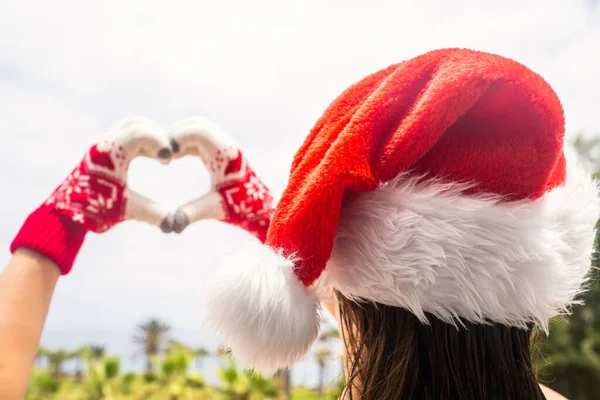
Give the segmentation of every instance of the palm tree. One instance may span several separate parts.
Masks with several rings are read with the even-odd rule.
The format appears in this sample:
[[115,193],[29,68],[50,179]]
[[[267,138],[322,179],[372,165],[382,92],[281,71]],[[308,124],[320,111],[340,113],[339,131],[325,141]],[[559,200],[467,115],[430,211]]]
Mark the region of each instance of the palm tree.
[[315,359],[319,367],[319,375],[318,392],[320,397],[323,397],[324,392],[325,376],[326,365],[327,361],[332,358],[332,352],[327,348],[321,348],[315,352]]
[[87,348],[83,347],[69,353],[69,358],[75,360],[75,379],[78,383],[82,380],[83,374],[83,369],[82,362],[84,358],[85,360],[86,354],[86,349]]
[[146,368],[146,372],[151,373],[153,369],[152,359],[165,349],[167,342],[167,334],[171,328],[169,325],[157,319],[151,319],[148,321],[137,326],[137,332],[134,336],[133,340],[142,346],[142,350],[147,359]]
[[36,357],[40,358],[44,356],[47,360],[49,368],[51,372],[55,379],[59,379],[62,375],[62,367],[65,361],[71,357],[70,353],[64,350],[60,350],[54,351],[43,348],[39,349]]
[[75,376],[76,380],[80,381],[83,375],[82,361],[87,361],[87,367],[89,371],[92,363],[96,363],[104,358],[105,352],[104,346],[96,345],[89,345],[80,348],[70,353],[70,358],[75,359],[76,361],[76,374]]

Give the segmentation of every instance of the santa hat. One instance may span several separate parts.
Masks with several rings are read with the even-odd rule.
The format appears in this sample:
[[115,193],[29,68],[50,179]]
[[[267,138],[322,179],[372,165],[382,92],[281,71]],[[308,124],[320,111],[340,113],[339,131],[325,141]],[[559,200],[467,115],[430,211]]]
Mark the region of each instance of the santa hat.
[[376,72],[350,87],[333,102],[314,127],[293,160],[290,179],[273,216],[265,245],[258,242],[253,250],[239,254],[230,266],[220,269],[218,280],[210,294],[209,318],[221,331],[234,356],[246,365],[272,371],[291,364],[308,350],[319,331],[319,300],[314,290],[317,285],[335,289],[352,300],[376,302],[409,310],[426,324],[428,314],[459,327],[461,320],[525,327],[535,322],[546,329],[548,318],[566,311],[580,293],[589,269],[594,226],[600,211],[596,185],[586,173],[566,163],[563,151],[564,121],[562,106],[552,88],[538,75],[517,62],[495,55],[463,49],[437,50]]

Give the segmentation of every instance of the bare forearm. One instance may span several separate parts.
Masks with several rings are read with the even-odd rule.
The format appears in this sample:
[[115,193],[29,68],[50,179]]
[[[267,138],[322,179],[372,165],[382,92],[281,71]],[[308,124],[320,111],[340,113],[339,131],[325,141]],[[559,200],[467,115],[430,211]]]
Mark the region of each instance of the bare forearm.
[[158,124],[145,118],[132,116],[122,121],[109,130],[105,138],[90,147],[83,158],[63,181],[42,204],[29,215],[11,243],[10,249],[14,256],[0,277],[0,399],[23,399],[53,293],[59,276],[69,274],[88,231],[101,233],[130,218],[161,226],[166,232],[171,230],[168,210],[145,198],[127,189],[127,168],[133,158],[143,156],[157,159],[166,162],[170,160],[175,148],[165,130]]
[[18,399],[23,398],[29,378],[30,373],[39,345],[42,330],[48,311],[49,306],[60,272],[57,266],[51,261],[27,249],[18,249],[0,277],[0,397],[4,399]]

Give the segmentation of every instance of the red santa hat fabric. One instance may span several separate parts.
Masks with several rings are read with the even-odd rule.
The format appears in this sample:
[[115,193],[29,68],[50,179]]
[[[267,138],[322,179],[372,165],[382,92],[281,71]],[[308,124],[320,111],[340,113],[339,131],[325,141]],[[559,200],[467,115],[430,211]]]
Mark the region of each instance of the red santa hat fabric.
[[429,314],[455,325],[461,318],[477,322],[491,321],[522,327],[535,322],[545,327],[549,317],[565,311],[580,291],[589,268],[594,226],[599,210],[596,186],[584,172],[568,169],[563,152],[564,120],[561,104],[551,87],[538,75],[517,62],[495,55],[460,48],[434,51],[384,69],[361,80],[342,93],[323,114],[294,158],[290,178],[273,216],[265,243],[237,256],[230,266],[222,269],[210,295],[209,319],[221,330],[235,357],[247,365],[270,371],[290,364],[308,350],[318,333],[319,313],[315,285],[332,288],[357,301],[371,301],[407,308],[427,324]]

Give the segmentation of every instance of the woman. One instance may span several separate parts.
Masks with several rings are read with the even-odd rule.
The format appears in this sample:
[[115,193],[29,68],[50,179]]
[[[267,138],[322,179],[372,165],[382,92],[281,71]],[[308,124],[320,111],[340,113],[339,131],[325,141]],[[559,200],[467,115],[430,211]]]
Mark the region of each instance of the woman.
[[[270,371],[291,364],[308,350],[318,333],[319,289],[333,291],[344,338],[348,382],[342,398],[360,399],[540,399],[545,397],[536,381],[529,352],[530,335],[535,326],[546,328],[549,317],[568,311],[586,278],[598,205],[595,186],[588,176],[567,169],[562,150],[564,127],[561,106],[553,91],[540,77],[513,61],[485,53],[451,49],[429,53],[375,73],[349,88],[325,112],[295,157],[289,183],[271,219],[271,196],[252,172],[242,154],[213,125],[199,118],[176,125],[170,136],[146,120],[121,124],[114,139],[91,148],[83,162],[44,204],[29,217],[12,245],[15,256],[0,278],[0,372],[0,387],[6,398],[18,398],[23,393],[57,276],[69,271],[87,231],[102,232],[125,219],[139,219],[177,232],[199,218],[218,218],[241,226],[266,243],[239,255],[229,268],[222,268],[210,297],[209,318],[221,331],[234,356],[247,365]],[[125,174],[129,159],[139,154],[167,160],[185,154],[198,154],[212,171],[214,191],[170,216],[166,211],[126,189]]]
[[543,399],[530,358],[530,337],[535,328],[547,331],[549,318],[567,312],[583,288],[590,266],[594,227],[599,211],[597,188],[591,178],[566,160],[563,153],[564,121],[562,106],[553,90],[540,76],[510,59],[470,50],[448,49],[431,52],[374,73],[347,89],[327,109],[294,157],[288,184],[271,219],[266,241],[238,254],[228,267],[221,268],[209,299],[208,315],[239,362],[270,372],[292,364],[310,348],[319,330],[319,288],[335,292],[346,351],[348,380],[344,399]]
[[[59,276],[68,274],[88,232],[103,233],[124,220],[139,220],[158,226],[165,232],[180,232],[189,224],[201,219],[216,218],[240,227],[264,241],[272,208],[272,198],[268,189],[258,180],[234,141],[224,135],[216,125],[204,118],[196,117],[183,120],[173,126],[168,132],[152,121],[138,117],[130,117],[114,127],[104,140],[90,147],[82,160],[41,206],[30,215],[11,244],[12,258],[0,276],[0,399],[21,399],[24,395],[50,302]],[[151,157],[165,162],[184,155],[199,156],[209,169],[211,177],[211,190],[204,196],[183,206],[172,215],[163,207],[139,195],[127,188],[127,170],[132,159],[138,156]],[[253,189],[249,197],[244,194]]]

